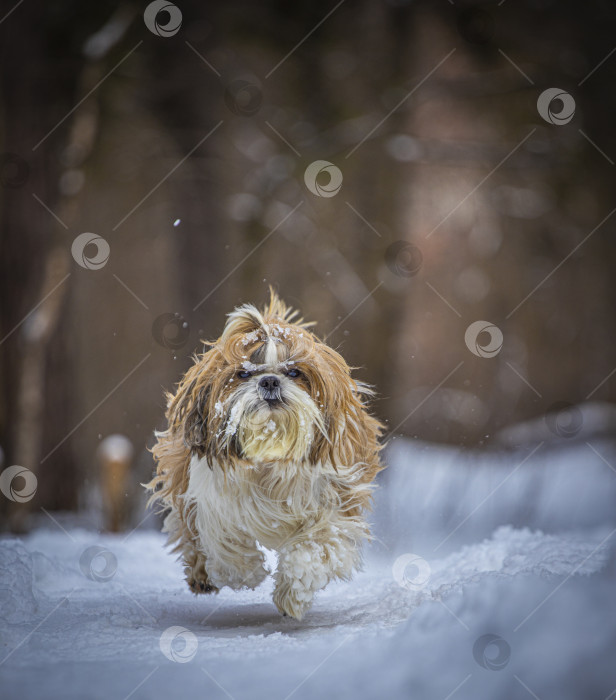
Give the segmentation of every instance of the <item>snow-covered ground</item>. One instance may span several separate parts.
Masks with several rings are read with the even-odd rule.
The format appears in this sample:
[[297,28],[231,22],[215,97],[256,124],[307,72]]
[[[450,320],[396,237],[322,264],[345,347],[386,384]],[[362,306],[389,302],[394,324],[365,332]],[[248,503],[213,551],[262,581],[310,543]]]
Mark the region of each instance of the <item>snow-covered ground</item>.
[[271,600],[271,579],[255,591],[194,597],[183,583],[180,565],[164,550],[162,536],[150,530],[112,537],[77,528],[38,529],[24,539],[0,539],[0,698],[125,699],[204,697],[243,700],[302,698],[475,699],[605,700],[616,696],[616,448],[611,440],[597,436],[586,439],[551,441],[500,451],[469,452],[398,439],[391,443],[372,518],[377,539],[366,551],[366,568],[353,582],[333,584],[318,595],[314,607],[302,622],[280,617]]

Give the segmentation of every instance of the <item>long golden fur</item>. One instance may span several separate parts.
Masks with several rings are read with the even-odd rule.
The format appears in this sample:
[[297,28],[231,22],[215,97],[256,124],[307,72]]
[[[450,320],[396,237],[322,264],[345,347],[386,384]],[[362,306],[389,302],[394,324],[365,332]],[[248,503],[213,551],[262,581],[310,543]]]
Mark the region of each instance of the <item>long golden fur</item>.
[[348,579],[360,564],[359,543],[370,535],[362,514],[369,508],[375,475],[383,468],[379,460],[381,424],[366,411],[365,400],[373,392],[364,384],[353,379],[344,358],[309,331],[309,326],[272,291],[269,303],[262,311],[251,305],[238,306],[229,316],[221,337],[196,359],[179,384],[175,394],[167,394],[167,430],[158,433],[153,452],[157,465],[155,477],[145,486],[153,493],[149,502],[159,502],[167,513],[164,529],[183,558],[188,585],[196,593],[216,592],[222,586],[255,588],[270,572],[265,569],[261,545],[279,553],[274,601],[281,612],[300,619],[311,603],[314,593],[335,578]]

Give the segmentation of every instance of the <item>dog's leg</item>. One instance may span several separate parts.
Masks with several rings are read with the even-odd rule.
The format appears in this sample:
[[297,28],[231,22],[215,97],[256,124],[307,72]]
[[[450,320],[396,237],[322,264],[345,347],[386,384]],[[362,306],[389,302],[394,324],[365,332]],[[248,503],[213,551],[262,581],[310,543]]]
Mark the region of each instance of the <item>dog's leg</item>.
[[270,572],[264,568],[265,556],[257,546],[256,539],[241,522],[232,499],[233,495],[225,492],[224,480],[218,485],[215,480],[220,474],[199,463],[191,472],[187,494],[184,518],[187,522],[185,529],[189,532],[195,547],[203,555],[196,560],[196,579],[199,580],[199,565],[204,564],[207,570],[207,579],[209,584],[217,589],[227,586],[235,590],[246,588],[255,589]]
[[189,588],[194,594],[209,593],[217,593],[219,589],[212,583],[206,567],[206,556],[200,546],[198,539],[186,522],[186,518],[181,515],[177,509],[173,508],[166,517],[164,523],[163,532],[169,533],[169,543],[175,543],[175,549],[180,552],[185,567],[184,571]]
[[183,551],[183,560],[186,565],[184,571],[188,585],[192,592],[196,594],[205,593],[217,593],[220,589],[213,584],[206,568],[206,557],[204,553],[197,548],[193,542],[184,544]]
[[315,592],[323,588],[332,580],[337,578],[347,580],[351,577],[353,570],[359,566],[360,558],[357,543],[339,535],[336,526],[327,526],[316,532],[306,533],[305,539],[295,538],[280,549],[278,567],[275,577],[276,584],[273,599],[280,612],[300,620],[311,605]]

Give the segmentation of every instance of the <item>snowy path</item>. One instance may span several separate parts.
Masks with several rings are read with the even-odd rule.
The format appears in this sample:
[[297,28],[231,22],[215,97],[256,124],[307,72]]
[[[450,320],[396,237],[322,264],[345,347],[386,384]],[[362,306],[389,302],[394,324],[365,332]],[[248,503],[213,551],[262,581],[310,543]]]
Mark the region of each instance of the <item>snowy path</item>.
[[[302,623],[280,616],[271,601],[271,579],[255,591],[194,597],[183,584],[180,565],[163,549],[163,538],[158,533],[138,531],[126,538],[78,530],[38,530],[26,538],[0,540],[0,698],[172,698],[188,696],[243,699],[303,697],[347,698],[520,698],[605,700],[616,687],[616,613],[614,544],[616,540],[615,475],[589,451],[575,448],[534,455],[521,468],[517,464],[532,451],[493,458],[489,473],[444,449],[430,449],[427,455],[410,444],[389,451],[399,468],[379,494],[376,516],[379,539],[367,554],[366,568],[353,582],[329,585]],[[108,581],[90,580],[86,553],[95,545],[107,551]],[[166,646],[164,632],[173,626],[188,630]],[[101,555],[93,562],[95,576],[103,576],[105,560]],[[402,467],[412,462],[412,479]],[[610,457],[608,444],[597,451]],[[546,486],[536,481],[539,467]]]

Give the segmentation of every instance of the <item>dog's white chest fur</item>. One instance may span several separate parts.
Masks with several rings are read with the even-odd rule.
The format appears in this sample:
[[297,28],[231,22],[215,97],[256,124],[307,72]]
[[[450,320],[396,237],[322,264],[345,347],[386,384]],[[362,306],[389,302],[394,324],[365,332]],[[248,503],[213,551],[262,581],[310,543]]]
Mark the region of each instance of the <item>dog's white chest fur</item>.
[[[278,549],[284,546],[300,526],[305,534],[320,521],[333,517],[336,504],[336,495],[327,475],[328,470],[311,465],[282,462],[239,468],[231,472],[224,472],[216,464],[211,469],[204,460],[195,455],[191,458],[189,487],[185,498],[196,507],[196,525],[200,533],[208,536],[207,543],[215,532],[226,542],[230,538],[245,540],[249,538],[270,549]],[[211,550],[210,556],[215,556],[216,552]]]

